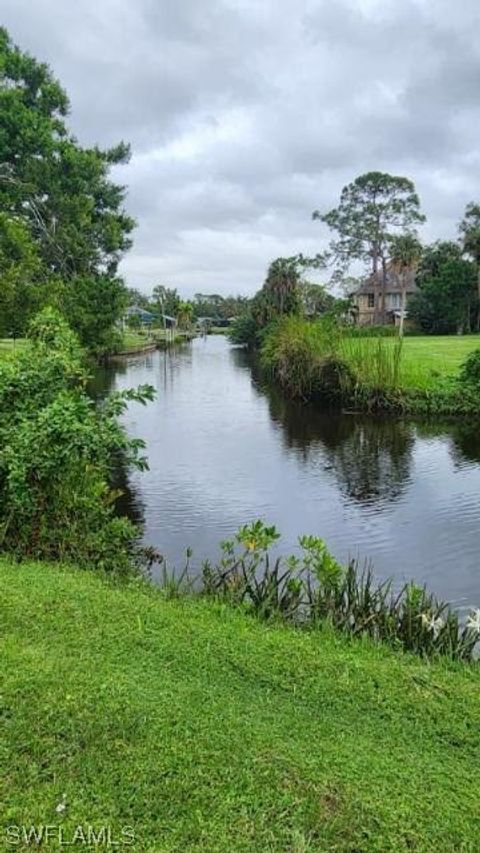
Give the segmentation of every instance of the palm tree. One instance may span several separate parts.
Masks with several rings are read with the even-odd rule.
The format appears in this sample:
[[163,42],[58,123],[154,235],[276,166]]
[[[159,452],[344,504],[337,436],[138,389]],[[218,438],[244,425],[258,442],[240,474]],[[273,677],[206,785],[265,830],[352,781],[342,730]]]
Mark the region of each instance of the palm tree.
[[264,290],[270,297],[272,302],[280,315],[287,313],[295,313],[298,309],[300,302],[299,286],[301,281],[301,276],[298,257],[293,257],[289,258],[278,258],[270,264],[264,286]]
[[181,301],[178,307],[177,320],[179,328],[184,330],[188,330],[191,328],[193,315],[193,306],[191,302],[185,301]]
[[404,321],[406,310],[406,295],[408,282],[411,277],[415,273],[421,258],[422,250],[422,246],[416,235],[410,232],[392,237],[390,243],[390,256],[392,269],[399,277],[401,288],[401,310],[399,334],[402,338],[404,330]]

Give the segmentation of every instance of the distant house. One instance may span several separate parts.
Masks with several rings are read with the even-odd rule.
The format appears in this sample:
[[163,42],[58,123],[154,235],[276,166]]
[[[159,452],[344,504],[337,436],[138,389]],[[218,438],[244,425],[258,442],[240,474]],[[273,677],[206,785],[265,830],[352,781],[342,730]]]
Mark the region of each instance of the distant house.
[[[370,325],[380,322],[382,307],[383,277],[380,270],[376,276],[370,275],[353,295],[353,315],[357,325]],[[398,325],[402,314],[402,293],[403,283],[401,278],[389,264],[385,293],[385,309],[387,322]],[[406,299],[406,305],[405,318],[408,313],[408,303],[410,299],[418,291],[414,271],[406,275],[405,287]]]
[[149,326],[153,324],[156,318],[154,314],[138,306],[130,306],[125,310],[124,321],[127,323],[134,318],[138,318],[140,325],[145,326]]

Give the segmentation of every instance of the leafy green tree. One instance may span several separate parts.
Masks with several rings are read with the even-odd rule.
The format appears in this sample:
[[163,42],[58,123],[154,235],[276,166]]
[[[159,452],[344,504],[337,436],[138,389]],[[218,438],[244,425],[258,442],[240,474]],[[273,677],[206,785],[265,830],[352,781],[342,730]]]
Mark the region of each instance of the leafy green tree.
[[471,330],[472,322],[476,316],[478,300],[476,289],[476,268],[473,262],[462,258],[462,248],[457,244],[446,241],[436,243],[424,249],[417,273],[417,283],[420,291],[412,297],[409,304],[409,314],[425,332],[436,334],[463,333]]
[[415,233],[407,233],[393,236],[390,243],[390,258],[394,270],[398,275],[401,286],[401,311],[399,331],[399,336],[403,335],[405,315],[406,311],[407,289],[409,280],[414,276],[422,255],[422,246]]
[[124,313],[129,301],[123,280],[106,274],[76,276],[67,284],[58,288],[58,296],[56,301],[67,318],[71,318],[71,325],[78,334],[83,345],[90,351],[99,355],[115,348],[119,342],[121,332],[116,324]]
[[462,259],[462,248],[458,243],[451,241],[437,241],[432,244],[425,246],[418,267],[416,277],[416,281],[419,287],[423,287],[426,282],[436,278],[445,264],[450,261],[458,261]]
[[152,305],[148,296],[135,288],[126,288],[126,298],[128,306],[137,306],[143,308],[144,310],[148,310],[152,311]]
[[285,314],[297,314],[301,312],[301,300],[300,287],[302,279],[302,261],[301,256],[294,256],[287,258],[278,258],[270,263],[263,287],[252,300],[251,309],[253,316],[259,328],[265,327],[270,321]]
[[180,305],[182,301],[176,289],[174,288],[169,288],[163,285],[156,285],[153,289],[153,296],[154,305],[158,315],[164,314],[173,317],[177,317]]
[[247,297],[228,295],[224,297],[217,294],[208,294],[196,293],[193,300],[194,310],[194,314],[196,318],[203,317],[208,317],[218,321],[226,321],[238,316],[244,312],[248,301]]
[[271,322],[283,316],[301,314],[304,309],[302,298],[303,275],[306,269],[311,268],[320,269],[324,264],[324,256],[318,255],[314,258],[307,258],[300,254],[286,258],[276,258],[269,266],[264,284],[254,297],[246,305],[244,310],[238,315],[230,336],[231,340],[236,343],[242,343],[250,347],[254,347],[258,345],[262,331]]
[[477,286],[478,310],[476,320],[476,331],[480,330],[480,205],[472,202],[467,205],[464,216],[459,226],[464,252],[470,256],[476,264],[477,270]]
[[314,316],[323,314],[333,309],[336,301],[335,297],[330,294],[324,285],[303,281],[300,285],[300,295],[302,303],[302,307],[305,314],[309,316]]
[[387,280],[387,268],[391,239],[394,234],[410,229],[416,224],[423,222],[425,218],[420,210],[420,202],[412,181],[404,177],[373,171],[360,176],[342,189],[339,206],[326,213],[315,211],[312,216],[328,225],[338,236],[331,242],[331,250],[338,274],[343,274],[354,260],[368,263],[376,281],[379,274],[381,282],[379,315],[376,321],[385,321],[385,299]]
[[[0,28],[0,110],[3,118],[0,127],[0,208],[9,218],[23,223],[35,245],[41,264],[35,279],[39,288],[55,279],[75,290],[80,280],[96,278],[98,290],[104,287],[108,277],[114,278],[120,258],[131,245],[130,235],[135,223],[123,209],[125,189],[109,178],[111,167],[126,162],[129,156],[129,147],[122,143],[108,150],[82,147],[68,131],[65,121],[69,107],[67,95],[46,65],[39,62],[13,45],[6,30]],[[76,315],[77,300],[65,300],[73,311],[67,316],[73,327],[83,334],[83,310]],[[80,302],[94,290],[88,285]],[[109,308],[110,315],[118,303],[114,299]]]
[[28,321],[34,311],[38,309],[40,295],[35,285],[35,278],[38,273],[40,263],[36,247],[24,222],[0,212],[0,336],[18,337],[24,334]]

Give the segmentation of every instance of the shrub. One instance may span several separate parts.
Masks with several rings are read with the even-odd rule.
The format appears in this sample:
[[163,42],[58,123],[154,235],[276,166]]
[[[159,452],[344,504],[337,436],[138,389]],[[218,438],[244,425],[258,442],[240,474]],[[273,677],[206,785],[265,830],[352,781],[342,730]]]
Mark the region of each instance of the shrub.
[[245,346],[252,349],[258,344],[258,337],[259,329],[256,321],[251,313],[248,312],[237,317],[228,331],[228,339],[234,344]]
[[119,422],[118,416],[131,398],[144,402],[153,395],[149,387],[114,395],[97,408],[85,393],[87,374],[78,340],[60,315],[52,309],[46,309],[33,321],[27,346],[15,359],[0,365],[0,405],[3,415],[0,425],[0,548],[20,557],[72,560],[81,566],[96,565],[107,570],[127,570],[141,558],[138,529],[126,519],[115,518],[114,501],[118,494],[110,489],[110,478],[115,461],[120,455],[126,464],[144,468],[147,464],[141,453],[143,442],[129,439]]
[[459,376],[460,382],[473,385],[480,385],[480,348],[472,351],[465,360],[461,367]]

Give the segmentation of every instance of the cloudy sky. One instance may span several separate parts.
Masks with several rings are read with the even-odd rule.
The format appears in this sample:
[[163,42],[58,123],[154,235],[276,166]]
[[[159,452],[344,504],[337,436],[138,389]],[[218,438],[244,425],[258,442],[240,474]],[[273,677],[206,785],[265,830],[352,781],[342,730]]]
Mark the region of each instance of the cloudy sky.
[[364,171],[378,169],[409,176],[415,181],[428,221],[423,234],[428,239],[453,236],[465,203],[480,198],[480,152],[478,138],[480,103],[480,0],[289,0],[1,0],[2,22],[20,46],[50,64],[71,98],[71,127],[82,143],[108,145],[122,139],[132,143],[132,160],[119,174],[129,188],[128,209],[138,220],[135,245],[121,266],[129,284],[148,292],[156,282],[175,285],[187,296],[199,291],[252,293],[261,285],[269,260],[281,255],[318,252],[329,242],[324,226],[311,220],[311,210],[332,208],[343,185]]

